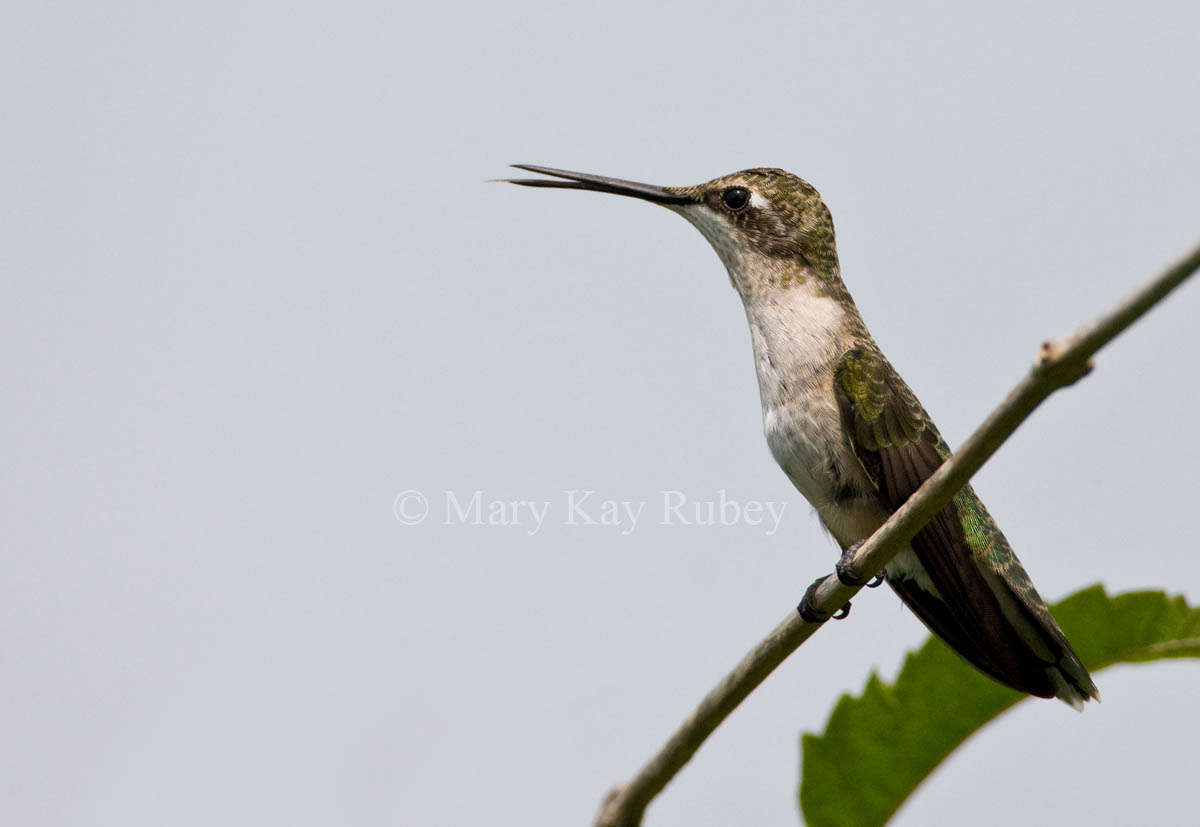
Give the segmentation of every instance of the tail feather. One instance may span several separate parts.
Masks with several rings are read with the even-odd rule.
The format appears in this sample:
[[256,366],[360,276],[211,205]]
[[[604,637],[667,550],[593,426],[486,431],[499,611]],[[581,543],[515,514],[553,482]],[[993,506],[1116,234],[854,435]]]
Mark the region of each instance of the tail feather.
[[922,588],[912,579],[889,578],[889,585],[935,635],[967,662],[988,676],[1016,690],[1044,698],[1056,697],[1074,708],[1082,710],[1084,701],[1100,698],[1095,684],[1049,613],[1044,618],[1022,607],[1024,618],[1010,619],[997,603],[978,606],[977,623],[964,624],[939,597]]

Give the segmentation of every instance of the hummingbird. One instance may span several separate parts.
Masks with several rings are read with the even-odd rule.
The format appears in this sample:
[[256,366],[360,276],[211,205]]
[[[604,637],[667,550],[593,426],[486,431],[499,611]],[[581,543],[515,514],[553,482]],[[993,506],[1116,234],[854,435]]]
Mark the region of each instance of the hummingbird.
[[[950,455],[950,450],[922,405],[876,344],[841,277],[832,216],[815,187],[781,169],[758,168],[735,172],[695,186],[667,187],[520,163],[514,167],[551,177],[508,181],[522,186],[586,190],[629,196],[664,206],[691,222],[713,246],[745,308],[759,385],[766,441],[775,460],[815,511],[843,552],[835,571],[850,586],[866,582],[849,565],[850,556]],[[892,560],[872,585],[882,578],[929,629],[964,660],[996,681],[1033,696],[1059,699],[1081,711],[1085,700],[1100,698],[1095,685],[989,512],[968,484]],[[823,622],[805,597],[799,608],[806,621]]]

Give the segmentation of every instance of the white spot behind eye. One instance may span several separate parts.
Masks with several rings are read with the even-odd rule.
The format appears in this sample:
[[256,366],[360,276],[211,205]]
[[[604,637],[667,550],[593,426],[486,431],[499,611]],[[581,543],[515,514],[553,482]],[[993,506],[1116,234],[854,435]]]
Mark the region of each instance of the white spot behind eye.
[[764,209],[770,206],[770,202],[757,192],[751,191],[751,197],[749,203],[750,206],[758,209]]

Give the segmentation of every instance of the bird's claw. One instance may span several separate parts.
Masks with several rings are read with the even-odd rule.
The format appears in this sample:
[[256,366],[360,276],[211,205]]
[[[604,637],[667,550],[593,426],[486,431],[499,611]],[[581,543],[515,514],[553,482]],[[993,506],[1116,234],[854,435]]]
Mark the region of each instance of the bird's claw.
[[816,609],[814,600],[816,591],[826,578],[817,579],[809,586],[797,608],[798,612],[803,620],[810,623],[820,624],[831,618],[839,620],[845,618],[849,613],[851,605],[848,601],[844,606],[832,615],[827,614]]
[[852,565],[854,555],[862,545],[864,541],[860,540],[849,547],[844,551],[835,566],[835,572],[840,582],[846,586],[855,587],[868,585],[868,578],[859,575]]
[[884,582],[886,577],[886,572],[881,571],[870,581],[866,583],[866,588],[876,588]]

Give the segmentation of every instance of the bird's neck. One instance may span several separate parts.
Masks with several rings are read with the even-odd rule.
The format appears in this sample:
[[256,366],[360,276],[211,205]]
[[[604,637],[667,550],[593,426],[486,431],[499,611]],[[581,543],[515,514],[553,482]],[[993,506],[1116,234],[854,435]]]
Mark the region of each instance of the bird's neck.
[[764,409],[787,402],[794,394],[819,392],[832,385],[827,381],[840,357],[853,346],[856,336],[865,332],[859,313],[840,282],[816,277],[802,267],[788,268],[777,266],[730,273],[746,309]]

